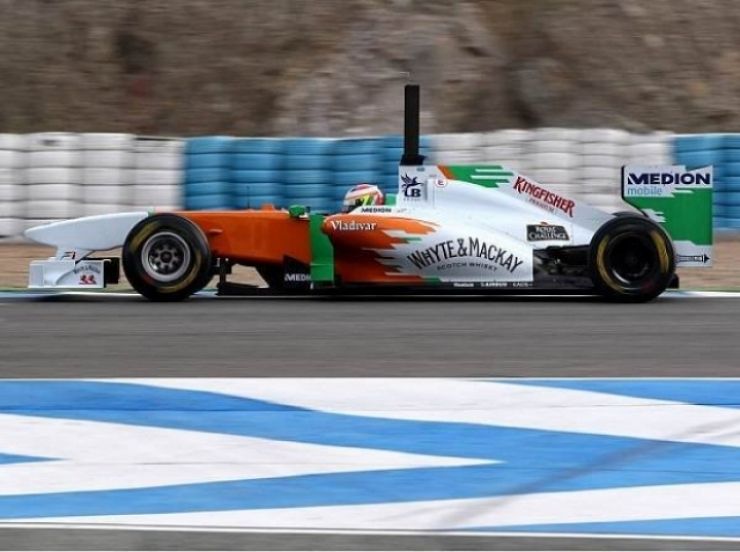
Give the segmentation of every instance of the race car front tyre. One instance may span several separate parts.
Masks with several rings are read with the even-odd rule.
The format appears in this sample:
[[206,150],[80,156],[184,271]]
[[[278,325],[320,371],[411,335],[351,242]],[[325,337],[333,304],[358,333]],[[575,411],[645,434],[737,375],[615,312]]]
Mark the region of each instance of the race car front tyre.
[[207,240],[200,228],[190,221],[178,215],[162,213],[151,216],[141,221],[129,232],[122,249],[122,261],[124,272],[129,282],[137,292],[153,301],[176,301],[183,300],[204,287],[211,278],[212,258]]
[[624,302],[642,302],[651,300],[663,292],[672,281],[675,270],[675,258],[671,240],[661,226],[644,216],[622,214],[606,222],[594,235],[591,242],[589,252],[591,278],[596,289],[601,295],[609,299]]

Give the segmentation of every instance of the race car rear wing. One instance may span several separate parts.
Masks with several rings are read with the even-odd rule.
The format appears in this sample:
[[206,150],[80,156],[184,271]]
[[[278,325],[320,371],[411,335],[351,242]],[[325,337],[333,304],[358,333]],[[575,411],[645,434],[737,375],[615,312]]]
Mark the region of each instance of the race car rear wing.
[[713,225],[712,214],[713,168],[709,166],[689,170],[680,164],[671,166],[623,166],[622,171],[622,197],[625,202],[641,211],[651,219],[661,224],[671,237],[674,245],[677,267],[711,267],[713,254]]

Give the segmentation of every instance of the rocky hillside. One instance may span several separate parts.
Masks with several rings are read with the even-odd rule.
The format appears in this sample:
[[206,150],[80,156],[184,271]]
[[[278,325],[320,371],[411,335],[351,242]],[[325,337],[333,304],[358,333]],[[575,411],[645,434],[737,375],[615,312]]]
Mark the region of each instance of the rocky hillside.
[[474,131],[510,127],[559,126],[616,126],[632,130],[661,129],[680,131],[740,131],[740,3],[735,0],[41,0],[0,0],[0,132],[29,132],[41,130],[112,131],[175,135],[216,134],[262,135],[275,134],[335,135],[397,132],[400,128],[401,86],[409,75],[423,85],[423,131],[428,132]]

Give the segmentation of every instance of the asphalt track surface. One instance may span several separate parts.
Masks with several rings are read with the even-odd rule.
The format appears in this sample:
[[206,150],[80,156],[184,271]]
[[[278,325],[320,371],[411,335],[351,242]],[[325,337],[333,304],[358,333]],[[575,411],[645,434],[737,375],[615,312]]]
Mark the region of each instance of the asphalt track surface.
[[[173,377],[277,377],[284,376],[359,377],[388,376],[685,377],[740,376],[740,298],[663,297],[651,303],[635,305],[609,304],[592,299],[494,298],[375,299],[203,298],[177,304],[154,304],[135,298],[97,297],[89,299],[52,299],[41,301],[0,301],[0,376],[10,378]],[[214,550],[243,549],[277,550],[306,549],[345,550],[483,550],[579,549],[594,550],[740,550],[740,542],[660,539],[553,537],[505,537],[418,535],[285,534],[265,533],[0,528],[0,549]]]

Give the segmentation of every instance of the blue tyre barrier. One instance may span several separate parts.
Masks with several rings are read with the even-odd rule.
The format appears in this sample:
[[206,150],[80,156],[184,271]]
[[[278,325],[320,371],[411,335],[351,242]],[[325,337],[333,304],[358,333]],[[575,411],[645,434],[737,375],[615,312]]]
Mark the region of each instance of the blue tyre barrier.
[[239,182],[235,183],[232,183],[232,190],[235,195],[242,196],[249,195],[260,196],[283,195],[284,191],[284,186],[279,183],[248,183]]
[[723,140],[723,136],[719,134],[709,134],[701,135],[680,136],[676,137],[673,144],[674,150],[674,154],[679,157],[684,153],[718,149],[722,146]]
[[284,176],[283,172],[274,170],[237,170],[235,171],[231,171],[231,180],[237,182],[255,182],[260,183],[279,182],[283,180]]
[[232,151],[236,153],[257,154],[282,154],[285,148],[285,140],[280,138],[243,138],[234,140],[232,147]]
[[223,167],[214,167],[212,168],[206,168],[190,169],[185,172],[185,183],[217,182],[222,181],[229,181],[229,172],[227,168]]
[[724,149],[720,151],[720,156],[723,163],[730,162],[740,162],[740,149]]
[[721,164],[723,173],[725,177],[740,176],[740,162],[728,162],[730,163],[725,163]]
[[231,156],[231,167],[236,170],[278,170],[283,165],[283,160],[281,156],[273,154],[247,153],[236,153]]
[[716,164],[718,159],[717,151],[694,151],[692,152],[684,152],[677,156],[678,161],[689,168],[693,168]]
[[284,197],[291,198],[322,197],[331,197],[332,193],[332,189],[330,186],[323,184],[289,184],[284,189]]
[[[729,176],[722,179],[722,190],[729,192],[740,192],[740,176]],[[716,183],[715,184],[715,188],[717,188]]]
[[732,133],[730,134],[726,134],[722,136],[722,142],[721,146],[725,148],[731,149],[740,150],[740,134],[736,133]]
[[284,152],[287,156],[296,155],[328,155],[332,153],[336,140],[330,139],[300,138],[285,139]]
[[333,199],[324,197],[306,197],[302,198],[297,198],[294,200],[286,203],[287,206],[294,205],[305,205],[315,212],[336,212],[336,203]]
[[284,167],[288,170],[327,170],[331,167],[332,157],[325,155],[289,155],[284,158]]
[[332,181],[332,175],[331,171],[325,170],[292,170],[283,172],[283,179],[287,184],[330,184]]
[[230,195],[226,194],[213,194],[209,195],[203,195],[188,197],[185,198],[185,208],[192,210],[228,209],[230,209],[232,205],[232,201]]
[[183,190],[185,198],[193,197],[201,195],[226,194],[231,193],[232,185],[229,181],[208,181],[210,182],[187,183],[183,186]]
[[266,195],[262,196],[250,196],[239,200],[242,201],[242,208],[246,207],[254,209],[258,209],[263,206],[261,205],[270,204],[277,208],[282,207],[286,205],[284,197],[280,195]]
[[382,175],[379,171],[359,171],[337,172],[333,173],[333,184],[336,186],[345,186],[348,188],[356,184],[365,183],[376,184]]
[[726,205],[724,212],[726,218],[731,219],[740,219],[740,205]]
[[223,153],[231,151],[232,139],[228,137],[222,137],[215,136],[211,137],[201,137],[191,138],[186,141],[185,148],[186,155],[201,154]]
[[372,138],[367,138],[365,139],[345,139],[339,140],[335,143],[334,154],[339,155],[375,154],[379,153],[380,149],[382,148],[382,144],[380,140]]
[[229,158],[227,154],[221,153],[206,153],[204,154],[190,155],[186,156],[185,161],[186,171],[194,169],[228,167],[229,165]]
[[723,192],[715,195],[715,202],[720,203],[726,205],[740,205],[740,192]]
[[335,156],[333,159],[333,167],[335,171],[342,171],[346,172],[351,171],[364,171],[375,170],[379,168],[380,160],[379,156],[372,154],[357,154],[355,155],[349,155]]

